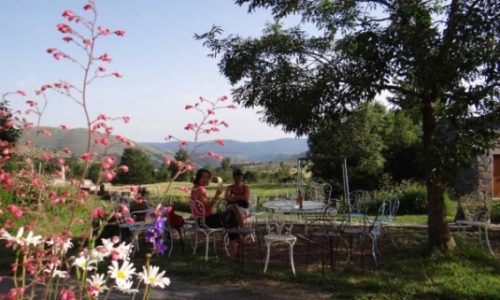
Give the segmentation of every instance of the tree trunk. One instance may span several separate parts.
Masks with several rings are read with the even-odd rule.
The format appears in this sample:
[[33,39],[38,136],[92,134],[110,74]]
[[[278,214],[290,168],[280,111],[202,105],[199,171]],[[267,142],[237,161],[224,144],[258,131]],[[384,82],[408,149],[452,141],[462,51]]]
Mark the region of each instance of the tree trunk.
[[423,116],[423,140],[424,158],[426,170],[426,180],[428,211],[428,242],[430,248],[437,248],[444,252],[455,248],[455,243],[450,233],[448,225],[446,221],[446,215],[444,199],[444,183],[440,180],[441,174],[435,170],[438,166],[437,160],[437,150],[434,143],[436,128],[436,118],[433,106],[433,101],[427,100],[423,102],[422,110]]

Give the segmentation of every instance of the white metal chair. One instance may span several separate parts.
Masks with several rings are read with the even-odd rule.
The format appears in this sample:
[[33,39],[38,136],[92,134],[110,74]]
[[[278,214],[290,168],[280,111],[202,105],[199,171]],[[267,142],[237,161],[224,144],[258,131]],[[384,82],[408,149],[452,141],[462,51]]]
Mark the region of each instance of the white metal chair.
[[198,200],[190,200],[190,205],[191,209],[192,217],[195,220],[194,225],[194,231],[195,239],[193,249],[193,254],[195,254],[197,250],[198,243],[198,237],[201,233],[205,238],[205,261],[209,260],[208,259],[209,247],[211,237],[213,240],[214,253],[216,250],[216,245],[215,234],[223,234],[225,230],[224,228],[214,228],[208,227],[205,221],[205,210],[204,206],[202,202]]
[[381,219],[386,210],[386,208],[389,204],[384,200],[379,208],[377,214],[374,219],[370,221],[366,215],[365,219],[365,223],[361,226],[349,226],[343,229],[343,233],[345,237],[350,237],[352,241],[351,246],[348,250],[348,261],[352,255],[354,247],[355,242],[359,241],[362,242],[365,238],[369,238],[371,242],[371,255],[373,259],[376,267],[378,264],[378,259],[380,255],[378,247],[378,241],[382,233],[383,229],[383,225]]
[[490,219],[489,210],[486,203],[482,203],[479,207],[476,207],[472,217],[470,220],[465,219],[461,220],[457,220],[455,223],[463,229],[464,235],[467,228],[476,228],[478,231],[478,235],[481,245],[485,246],[484,245],[483,240],[483,231],[487,247],[490,253],[494,255],[489,239],[488,232],[488,228],[490,224]]
[[322,272],[324,272],[324,251],[325,241],[327,241],[329,245],[330,255],[330,268],[333,269],[333,241],[336,241],[335,246],[336,250],[340,241],[346,242],[343,236],[343,231],[345,224],[346,226],[347,215],[342,213],[339,209],[337,202],[333,202],[325,208],[320,217],[314,220],[311,224],[315,224],[313,231],[309,234],[309,238],[306,239],[308,243],[307,242],[306,260],[308,260],[309,256],[310,245],[315,243],[318,238],[321,242],[322,258]]
[[268,220],[266,221],[266,225],[268,233],[264,237],[267,249],[266,259],[264,268],[263,273],[267,272],[268,265],[270,256],[271,246],[278,244],[287,244],[289,247],[289,257],[292,270],[293,274],[296,274],[295,270],[293,252],[293,248],[298,238],[292,234],[293,223],[287,223],[283,220]]
[[[141,234],[145,233],[149,226],[152,226],[152,223],[149,223],[149,215],[151,212],[149,208],[145,210],[139,210],[131,212],[128,216],[122,216],[119,226],[120,234],[120,240],[122,237],[122,230],[127,229],[132,236],[132,241],[134,245],[132,255],[134,255],[136,251],[140,251],[139,242],[139,238]],[[126,217],[130,217],[135,221],[132,223],[128,223],[124,221]]]

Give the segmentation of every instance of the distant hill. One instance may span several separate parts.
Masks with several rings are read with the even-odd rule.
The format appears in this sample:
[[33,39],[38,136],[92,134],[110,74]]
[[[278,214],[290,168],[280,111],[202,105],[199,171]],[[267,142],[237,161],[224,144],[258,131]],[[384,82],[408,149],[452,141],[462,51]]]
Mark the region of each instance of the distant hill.
[[[278,161],[293,160],[308,150],[307,139],[283,138],[269,141],[247,142],[243,142],[232,140],[224,140],[224,147],[216,144],[210,144],[203,146],[203,152],[212,151],[224,156],[230,157],[234,163],[240,163],[257,162]],[[177,142],[170,142],[166,143],[141,143],[145,145],[163,150],[175,152],[178,150],[178,146]],[[188,147],[192,147],[193,143],[188,143]]]
[[[87,143],[87,130],[82,128],[63,130],[59,128],[49,127],[40,128],[48,130],[52,133],[52,137],[39,136],[37,144],[38,148],[52,150],[61,150],[66,147],[70,149],[75,155],[79,155],[85,152]],[[151,160],[155,166],[160,166],[165,156],[173,156],[172,152],[166,150],[162,150],[142,144],[136,144],[136,146],[145,152]],[[127,146],[123,144],[116,144],[108,150],[108,154],[120,157]],[[29,140],[33,140],[35,133],[35,129],[31,128],[19,139],[22,141]],[[104,148],[100,145],[94,145],[94,152],[103,153]],[[92,141],[97,137],[105,135],[99,134],[94,134]]]
[[[275,140],[256,142],[243,142],[232,140],[225,140],[224,146],[213,144],[207,144],[200,148],[201,152],[213,151],[226,157],[230,157],[233,163],[243,163],[266,162],[294,160],[308,150],[307,139],[300,139],[284,138]],[[40,128],[48,130],[52,133],[51,137],[40,136],[38,142],[38,148],[52,150],[60,150],[67,146],[74,154],[79,155],[85,151],[87,135],[87,130],[82,128],[63,130],[59,128],[49,127]],[[179,147],[177,142],[170,142],[166,143],[136,143],[136,146],[145,152],[150,158],[156,167],[160,166],[165,156],[173,156],[178,151]],[[126,147],[124,144],[117,144],[108,151],[108,154],[120,157]],[[209,164],[213,166],[219,166],[219,162],[206,158],[197,161],[197,165],[202,165]],[[34,136],[35,130],[30,128],[21,138],[21,141],[32,140]],[[94,151],[102,153],[104,148],[100,145],[96,145]],[[97,133],[92,139],[103,135]],[[188,143],[189,148],[193,147],[193,143]]]

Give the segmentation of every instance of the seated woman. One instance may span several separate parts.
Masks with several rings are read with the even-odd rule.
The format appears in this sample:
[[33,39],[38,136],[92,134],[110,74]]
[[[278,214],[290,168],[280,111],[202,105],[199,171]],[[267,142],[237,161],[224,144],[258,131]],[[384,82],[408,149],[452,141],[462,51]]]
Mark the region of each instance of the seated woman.
[[[191,193],[191,201],[199,200],[203,204],[205,213],[205,224],[211,228],[235,228],[243,226],[242,217],[238,209],[230,208],[222,212],[214,213],[212,209],[216,203],[221,193],[222,195],[222,189],[218,189],[212,199],[209,199],[205,187],[210,183],[211,173],[208,169],[199,169],[195,176]],[[238,234],[229,234],[230,243],[229,244],[229,249],[233,254],[237,249],[237,241],[239,237]],[[203,216],[195,216],[199,218]],[[197,213],[194,210],[193,213]]]
[[236,205],[241,211],[243,218],[244,218],[250,215],[249,209],[250,190],[248,186],[243,182],[243,171],[240,169],[235,169],[233,172],[233,179],[234,183],[226,188],[225,197],[226,202],[227,200],[227,206]]

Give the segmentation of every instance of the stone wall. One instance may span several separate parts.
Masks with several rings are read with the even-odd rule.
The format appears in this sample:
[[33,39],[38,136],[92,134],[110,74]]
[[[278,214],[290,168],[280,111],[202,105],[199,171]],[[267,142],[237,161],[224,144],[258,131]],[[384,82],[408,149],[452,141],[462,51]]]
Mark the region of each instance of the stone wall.
[[488,197],[492,197],[493,181],[493,155],[500,155],[500,141],[498,141],[495,146],[486,155],[480,156],[473,160],[470,167],[454,174],[454,178],[450,181],[450,185],[453,194],[457,197],[478,192]]
[[493,196],[492,195],[493,185],[493,155],[500,155],[500,141],[498,141],[495,146],[488,154],[478,158],[477,169],[477,187],[478,191],[489,197]]

